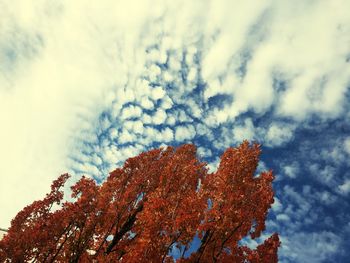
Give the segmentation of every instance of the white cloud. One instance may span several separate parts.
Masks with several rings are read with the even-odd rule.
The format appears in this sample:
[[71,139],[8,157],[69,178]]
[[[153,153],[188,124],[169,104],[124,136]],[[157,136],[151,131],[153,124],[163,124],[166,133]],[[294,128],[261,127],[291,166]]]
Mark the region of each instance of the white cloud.
[[174,133],[172,129],[168,128],[168,127],[160,131],[161,137],[160,139],[159,137],[159,141],[171,142],[174,138]]
[[198,146],[197,153],[200,157],[210,157],[212,156],[212,152],[209,148],[199,147]]
[[72,167],[76,170],[83,172],[81,173],[83,174],[92,178],[94,177],[92,176],[98,177],[100,176],[100,172],[97,167],[89,163],[77,163],[77,162],[72,165]]
[[256,18],[264,11],[269,4],[269,1],[246,1],[237,8],[234,7],[234,3],[229,1],[221,1],[221,4],[213,5],[205,12],[208,12],[208,17],[206,25],[206,29],[209,34],[215,32],[218,28],[222,31],[218,34],[216,41],[212,43],[212,47],[206,52],[203,64],[203,75],[205,79],[214,79],[227,70],[227,67],[230,61],[230,55],[235,54],[241,47],[244,43],[244,39],[240,36],[246,36],[250,28],[255,22]]
[[169,83],[170,82],[174,80],[174,78],[172,74],[168,71],[163,71],[163,79],[164,81]]
[[329,205],[334,204],[337,200],[336,196],[335,196],[329,192],[327,191],[321,191],[316,194],[318,199],[324,204]]
[[109,136],[111,140],[113,140],[117,138],[119,133],[117,129],[116,128],[112,128],[110,129],[109,130]]
[[337,252],[341,241],[340,237],[331,232],[327,231],[320,232],[316,232],[312,233],[306,232],[294,233],[284,238],[280,253],[285,258],[294,262],[316,262],[322,262],[327,259],[333,254]]
[[[153,64],[149,67],[147,76],[148,75],[151,82],[156,82],[157,80],[157,79],[161,73],[161,69],[157,65]],[[156,100],[159,96],[160,99],[162,96],[160,96],[165,94],[157,93],[159,94],[154,94],[153,96]],[[158,92],[160,91],[155,91]]]
[[127,158],[131,157],[136,156],[140,153],[140,147],[136,146],[127,146],[129,147],[120,148],[119,151],[120,157],[121,155],[120,161],[124,162]]
[[339,192],[345,195],[347,195],[350,191],[350,180],[348,179],[346,179],[343,184],[342,184],[338,186]]
[[266,134],[265,141],[266,141],[266,145],[271,147],[280,146],[289,141],[293,138],[293,130],[294,130],[292,126],[284,124],[272,123],[269,127]]
[[196,132],[193,126],[192,125],[189,125],[185,126],[177,126],[175,132],[175,140],[178,141],[183,142],[181,141],[186,141],[190,140],[194,138],[196,134]]
[[[0,168],[0,188],[1,227],[6,227],[17,211],[35,199],[41,198],[48,191],[51,180],[70,169],[75,169],[102,179],[105,172],[154,143],[189,142],[199,134],[215,148],[222,149],[233,143],[256,139],[271,147],[281,146],[294,138],[293,134],[310,116],[317,115],[324,120],[337,118],[345,109],[350,72],[346,58],[349,54],[350,18],[348,1],[307,1],[296,3],[269,1],[246,1],[237,8],[236,3],[224,0],[210,1],[111,1],[88,3],[81,1],[63,1],[59,3],[43,0],[28,4],[18,0],[0,3],[0,119],[0,157],[3,162]],[[328,204],[335,202],[335,196],[329,192],[319,192],[305,187],[303,194],[290,187],[285,187],[283,192],[283,204],[276,198],[272,209],[276,212],[278,224],[292,222],[291,229],[296,230],[301,223],[313,224],[318,217],[311,210],[314,200]],[[311,233],[310,243],[305,242],[308,233],[293,233],[286,237],[282,254],[297,262],[310,262],[314,259],[324,260],[338,249],[339,238],[330,232]],[[312,174],[344,195],[349,193],[348,179],[336,177],[335,168],[339,163],[344,164],[350,151],[349,139],[342,140],[339,146],[318,152],[318,157],[328,157],[332,163],[325,166],[310,164]],[[266,131],[255,125],[254,117],[245,119],[243,123],[236,122],[248,111],[259,118],[265,118],[264,114],[268,112],[271,124]],[[233,101],[208,107],[208,99],[219,94],[229,96]],[[292,164],[284,165],[284,173],[294,179],[299,169]],[[199,146],[198,153],[211,158],[211,150]],[[290,126],[274,120],[285,116],[292,120]],[[99,121],[100,112],[108,111],[111,117]],[[216,170],[219,158],[209,164],[210,171]],[[159,124],[170,126],[158,130],[153,126]],[[276,87],[277,81],[284,82],[284,87]],[[132,144],[122,148],[117,142]],[[191,93],[196,87],[200,90],[195,96]],[[307,245],[310,250],[302,251]],[[330,237],[334,242],[327,243]]]
[[276,217],[277,220],[280,221],[285,221],[289,222],[290,221],[290,217],[286,214],[278,214]]
[[[314,200],[314,196],[310,195],[311,194],[306,195],[298,192],[292,187],[286,184],[283,188],[282,194],[283,192],[285,203],[288,199],[288,206],[285,208],[284,213],[294,220],[303,220],[310,219],[311,215],[310,216],[311,202],[313,198]],[[306,215],[310,215],[307,218]]]
[[165,92],[163,88],[161,87],[156,87],[152,89],[152,93],[151,96],[153,100],[156,100],[161,99],[165,96]]
[[[207,21],[211,21],[211,29],[220,28],[213,41],[208,44],[208,50],[205,54],[203,65],[203,75],[208,84],[204,94],[207,99],[220,93],[228,93],[233,95],[234,99],[229,111],[230,118],[252,109],[257,113],[264,113],[274,105],[277,113],[299,120],[303,120],[315,113],[324,118],[334,118],[344,111],[344,94],[347,89],[350,76],[350,70],[345,59],[349,51],[348,45],[350,28],[350,17],[348,12],[350,5],[348,1],[326,2],[314,1],[295,4],[281,2],[272,4],[268,1],[262,1],[255,7],[256,1],[247,1],[236,13],[231,8],[229,18],[222,15],[228,12],[217,5],[209,15],[218,11],[226,20],[218,19],[215,14]],[[282,92],[276,91],[273,85],[275,76],[286,82],[286,90]],[[241,60],[245,50],[251,53],[248,61]],[[244,73],[240,72],[236,77],[231,77],[241,68],[244,63]],[[237,35],[245,35],[245,41]],[[327,10],[335,10],[334,13]],[[231,80],[227,82],[229,75]]]
[[176,56],[175,57],[174,55],[169,57],[169,65],[170,69],[174,71],[178,71],[181,70],[181,64],[180,57]]
[[322,167],[317,163],[312,163],[314,164],[310,164],[309,168],[311,172],[315,177],[318,180],[322,183],[328,185],[334,184],[334,177],[336,173],[336,169],[333,166],[329,165]]
[[[87,17],[94,17],[95,23],[107,14],[101,15],[78,3],[65,5],[44,1],[29,4],[22,1],[12,1],[0,3],[0,23],[5,26],[0,29],[0,38],[4,41],[11,41],[11,37],[15,35],[20,36],[12,50],[4,51],[4,46],[0,44],[0,53],[7,52],[13,52],[12,63],[12,71],[8,71],[8,66],[1,58],[0,75],[0,118],[2,125],[0,132],[0,156],[3,161],[0,170],[1,177],[0,188],[0,205],[2,212],[0,223],[2,227],[8,226],[11,218],[22,208],[36,199],[42,198],[49,189],[51,181],[68,170],[67,163],[67,156],[73,141],[72,137],[78,134],[85,123],[94,122],[96,115],[101,112],[104,101],[103,96],[110,88],[115,71],[119,71],[122,76],[123,71],[117,66],[112,69],[109,58],[103,52],[100,45],[107,48],[104,37],[92,29],[88,30],[90,21]],[[22,55],[16,47],[21,45],[29,51],[34,50],[30,56]],[[21,42],[28,38],[39,41]],[[100,35],[102,43],[96,42]]]
[[166,112],[164,110],[160,109],[158,109],[153,116],[153,123],[156,125],[163,124],[165,121],[167,117]]
[[233,136],[235,141],[240,142],[246,139],[247,140],[251,141],[252,140],[255,138],[255,128],[253,123],[251,119],[250,118],[246,118],[244,122],[244,125],[238,126],[234,126],[233,131]]
[[167,117],[167,124],[171,126],[175,125],[176,121],[175,117],[171,115]]
[[162,101],[161,107],[165,110],[170,109],[172,108],[173,104],[173,102],[169,96],[165,96]]
[[350,156],[350,137],[347,137],[344,142],[344,149]]
[[140,118],[144,124],[151,124],[153,123],[152,118],[149,114],[143,113],[142,117]]
[[283,207],[279,199],[275,196],[274,199],[274,203],[272,205],[272,210],[276,212],[280,212],[281,211]]
[[143,123],[139,120],[135,120],[137,121],[130,121],[124,122],[124,128],[125,128],[131,133],[139,134],[143,134],[144,128]]
[[123,129],[118,138],[119,143],[121,144],[130,143],[128,142],[133,142],[135,139],[135,135],[128,130],[127,129]]
[[154,103],[149,98],[144,96],[145,97],[142,97],[140,105],[144,108],[149,110],[153,109],[154,105]]
[[184,110],[178,110],[177,113],[177,121],[182,122],[191,122],[192,120]]
[[204,124],[200,123],[196,125],[196,133],[199,135],[206,135],[208,136],[211,132],[211,130],[207,128]]
[[132,105],[122,109],[121,117],[122,119],[137,118],[141,116],[142,114],[142,109],[140,107]]
[[[107,147],[103,150],[103,160],[105,163],[109,163],[113,164],[118,162],[120,157],[119,149],[114,145]],[[97,164],[99,163],[94,160],[94,163]]]
[[207,166],[209,170],[208,171],[209,173],[213,173],[216,172],[219,166],[220,162],[220,158],[217,157],[215,160],[209,163],[208,164]]
[[293,163],[290,165],[286,165],[282,167],[284,168],[282,168],[285,175],[288,176],[288,177],[293,179],[297,177],[299,170],[299,165],[297,163]]
[[102,157],[100,157],[95,154],[97,153],[93,154],[93,163],[98,164],[96,165],[101,165],[103,162],[101,158]]

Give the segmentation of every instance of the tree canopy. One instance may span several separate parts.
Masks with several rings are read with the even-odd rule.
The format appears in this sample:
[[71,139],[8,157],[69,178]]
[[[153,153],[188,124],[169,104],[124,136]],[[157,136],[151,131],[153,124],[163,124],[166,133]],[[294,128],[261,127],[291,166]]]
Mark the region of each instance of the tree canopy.
[[[268,210],[273,202],[272,182],[274,178],[272,171],[263,172],[259,175],[255,174],[261,150],[259,144],[250,144],[245,140],[241,145],[235,148],[228,148],[221,157],[220,163],[216,172],[210,173],[205,163],[197,158],[195,145],[188,144],[175,148],[171,147],[157,149],[142,153],[136,157],[127,159],[123,167],[112,171],[103,183],[97,184],[95,180],[83,176],[72,188],[72,198],[67,201],[64,197],[64,185],[70,175],[64,174],[52,183],[51,190],[44,199],[34,202],[20,211],[12,221],[8,232],[0,242],[0,262],[175,262],[242,262],[278,262],[277,251],[280,244],[278,234],[274,234],[254,249],[244,245],[240,241],[245,237],[249,236],[253,239],[260,237],[265,228],[265,222]],[[198,244],[194,250],[194,238]],[[177,254],[174,260],[174,250]]]

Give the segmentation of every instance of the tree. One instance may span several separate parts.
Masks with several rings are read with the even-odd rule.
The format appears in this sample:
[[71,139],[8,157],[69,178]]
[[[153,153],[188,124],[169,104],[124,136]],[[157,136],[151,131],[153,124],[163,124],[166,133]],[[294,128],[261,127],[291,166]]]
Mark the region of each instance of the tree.
[[[170,147],[148,151],[126,161],[123,167],[111,172],[105,182],[99,185],[92,179],[82,177],[72,188],[72,200],[63,202],[63,186],[70,175],[64,174],[52,183],[51,190],[43,200],[36,201],[19,212],[12,222],[8,232],[0,242],[0,261],[13,262],[174,262],[170,252],[176,249],[180,254],[176,262],[277,262],[277,250],[280,243],[277,233],[273,235],[255,249],[251,249],[238,242],[248,234],[254,239],[260,236],[265,227],[265,221],[268,210],[273,202],[272,182],[274,177],[271,171],[262,173],[258,176],[254,175],[259,160],[260,148],[258,144],[250,144],[246,141],[236,148],[228,148],[223,154],[217,172],[209,173],[205,163],[197,159],[195,146],[187,144],[174,149]],[[198,248],[193,252],[193,241],[195,237],[199,240]]]

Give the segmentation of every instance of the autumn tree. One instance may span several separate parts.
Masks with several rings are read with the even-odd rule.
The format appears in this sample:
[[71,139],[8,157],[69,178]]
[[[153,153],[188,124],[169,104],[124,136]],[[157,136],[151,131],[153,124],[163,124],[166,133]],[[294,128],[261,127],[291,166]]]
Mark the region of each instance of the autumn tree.
[[[98,184],[92,179],[82,177],[72,188],[72,198],[68,201],[63,200],[63,187],[70,175],[64,174],[52,183],[51,190],[43,200],[36,201],[19,212],[12,222],[8,232],[0,242],[0,262],[174,262],[170,252],[177,248],[180,254],[176,262],[277,262],[277,250],[280,243],[277,233],[273,235],[255,249],[240,244],[240,240],[249,235],[253,239],[260,236],[265,227],[265,221],[268,210],[273,202],[272,182],[274,177],[271,171],[255,175],[260,153],[259,144],[250,144],[246,141],[236,148],[228,148],[223,154],[217,172],[209,173],[205,163],[197,159],[195,146],[186,144],[175,149],[170,147],[148,151],[126,161],[123,167],[117,169],[110,173],[105,182]],[[198,249],[191,252],[195,236],[199,240]]]

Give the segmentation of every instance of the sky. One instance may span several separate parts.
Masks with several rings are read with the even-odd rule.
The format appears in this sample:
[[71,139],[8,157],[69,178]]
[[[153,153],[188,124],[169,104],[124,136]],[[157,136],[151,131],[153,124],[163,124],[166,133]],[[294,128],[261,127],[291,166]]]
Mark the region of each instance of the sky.
[[258,170],[272,169],[276,177],[274,184],[275,202],[268,215],[266,236],[276,231],[280,234],[282,245],[279,251],[280,262],[344,262],[350,255],[348,248],[350,229],[350,1],[344,0],[253,0],[242,1],[222,0],[161,1],[107,0],[95,1],[1,0],[0,8],[0,228],[9,227],[10,221],[23,207],[44,196],[49,190],[50,183],[62,173],[69,172],[75,181],[84,174],[102,182],[111,170],[121,165],[128,158],[150,149],[168,145],[195,144],[202,159],[214,172],[220,156],[227,147],[236,146],[246,139],[261,143],[263,152]]

